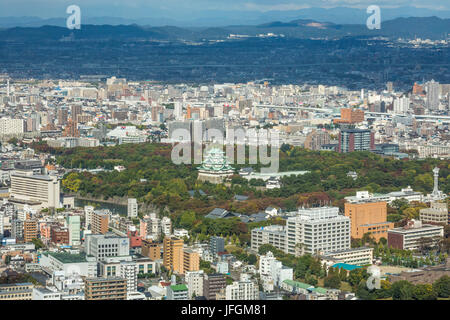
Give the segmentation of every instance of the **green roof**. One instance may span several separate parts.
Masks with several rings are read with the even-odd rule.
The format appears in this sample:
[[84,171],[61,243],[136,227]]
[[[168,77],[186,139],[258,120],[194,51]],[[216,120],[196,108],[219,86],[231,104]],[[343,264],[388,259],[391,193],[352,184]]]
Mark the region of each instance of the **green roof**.
[[318,288],[311,289],[311,291],[316,292],[320,294],[326,294],[328,290],[326,288],[320,287],[316,287]]
[[188,289],[186,285],[184,284],[180,284],[178,285],[174,285],[170,286],[171,290],[175,292],[180,291],[187,291]]
[[308,288],[312,287],[312,285],[300,282],[287,279],[283,281],[283,282],[296,288],[308,289]]
[[44,255],[52,256],[53,257],[59,261],[63,263],[76,263],[87,262],[85,253],[76,254],[72,254],[64,252],[45,252]]

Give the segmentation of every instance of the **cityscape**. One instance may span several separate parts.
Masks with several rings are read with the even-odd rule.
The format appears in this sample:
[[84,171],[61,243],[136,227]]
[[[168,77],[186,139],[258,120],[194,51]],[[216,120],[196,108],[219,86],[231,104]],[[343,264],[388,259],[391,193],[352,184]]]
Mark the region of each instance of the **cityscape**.
[[[359,25],[308,22],[307,26],[290,22],[269,22],[255,35],[255,26],[230,26],[217,29],[159,26],[81,24],[73,29],[59,25],[0,27],[0,300],[133,300],[172,301],[256,301],[249,315],[266,314],[275,301],[322,300],[450,300],[450,122],[449,29],[443,34],[439,24],[448,26],[450,18],[421,18],[422,24],[437,19],[431,36],[383,31],[383,26],[372,35]],[[197,309],[191,304],[178,315],[221,312],[240,314],[229,303],[225,310]],[[318,34],[306,36],[295,28],[319,28]]]

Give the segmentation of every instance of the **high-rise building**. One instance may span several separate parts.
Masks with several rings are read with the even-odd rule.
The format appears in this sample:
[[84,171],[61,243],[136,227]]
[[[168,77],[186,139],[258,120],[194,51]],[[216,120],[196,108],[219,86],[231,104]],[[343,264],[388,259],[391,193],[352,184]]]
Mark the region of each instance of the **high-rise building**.
[[210,238],[210,242],[209,247],[210,251],[213,255],[217,255],[220,252],[224,252],[225,250],[225,243],[224,238],[215,236],[211,236]]
[[81,240],[80,233],[81,228],[80,225],[80,216],[78,215],[71,215],[67,216],[67,223],[69,234],[69,245],[74,246],[80,245],[80,238]]
[[128,198],[128,201],[127,214],[129,218],[136,218],[138,215],[138,206],[137,199],[133,198]]
[[127,281],[127,290],[128,294],[132,293],[137,291],[138,267],[135,261],[121,261],[119,267],[119,273],[120,277],[126,279]]
[[66,125],[68,120],[68,112],[67,108],[60,108],[57,113],[58,125],[61,126]]
[[298,256],[307,253],[311,254],[322,253],[326,253],[339,250],[349,249],[351,245],[350,240],[350,220],[349,218],[339,214],[339,208],[335,207],[318,207],[320,208],[299,209],[296,215],[287,219],[286,228],[287,237],[286,242],[286,252]]
[[85,300],[127,300],[127,280],[123,278],[119,277],[113,277],[109,278],[85,278]]
[[0,135],[9,135],[22,134],[24,131],[24,121],[21,119],[17,119],[1,118],[0,121]]
[[38,224],[37,220],[31,219],[33,220],[25,220],[23,223],[23,228],[24,242],[30,242],[34,239],[37,239],[38,237]]
[[431,80],[431,81],[426,83],[426,92],[427,90],[426,99],[426,107],[430,110],[437,110],[439,107],[440,83],[433,81],[435,80]]
[[374,133],[367,129],[345,129],[341,130],[339,134],[338,149],[339,152],[344,153],[356,151],[369,151],[375,149],[374,137]]
[[97,210],[92,213],[92,221],[91,230],[93,234],[106,234],[109,230],[109,214],[106,212],[98,210]]
[[200,258],[198,253],[192,250],[183,248],[183,240],[175,237],[165,237],[163,244],[163,263],[164,267],[175,272],[179,274],[183,274],[187,271],[195,271],[199,270],[199,262]]
[[160,244],[157,243],[150,240],[142,240],[141,252],[143,256],[145,256],[149,258],[153,261],[159,260],[161,257],[161,249]]
[[355,197],[353,201],[345,203],[345,216],[349,217],[351,221],[351,237],[357,239],[361,239],[367,232],[378,241],[381,237],[387,239],[387,232],[394,227],[393,223],[387,221],[387,202],[369,198],[359,198]]
[[225,288],[226,286],[226,280],[223,274],[206,274],[204,275],[203,290],[203,296],[208,300],[216,300],[216,294],[220,292],[220,290]]
[[182,239],[166,237],[163,243],[163,264],[166,269],[175,271],[179,273],[184,273],[180,272],[183,268],[183,245],[184,243]]
[[233,282],[233,284],[226,286],[226,300],[259,300],[259,290],[258,286],[255,282],[250,280],[249,276],[246,274],[241,274],[241,280]]
[[105,235],[94,234],[90,234],[86,235],[85,249],[88,256],[92,256],[99,260],[105,260],[106,258],[113,257],[129,256],[130,252],[130,245],[129,238],[127,237],[116,236],[115,234],[109,233]]
[[60,183],[56,176],[40,175],[32,175],[32,173],[28,173],[24,175],[15,173],[11,175],[11,197],[16,199],[36,201],[41,202],[41,206],[45,208],[60,208]]
[[410,99],[407,97],[403,96],[394,100],[393,109],[394,113],[399,114],[404,114],[408,112],[410,108]]
[[306,149],[315,150],[320,150],[322,145],[331,143],[330,142],[330,136],[328,132],[320,130],[313,130],[312,132],[307,135],[305,140],[304,145]]
[[77,104],[75,104],[71,106],[71,117],[73,121],[73,122],[77,123],[79,122],[78,117],[78,116],[82,114],[82,106]]
[[203,293],[204,271],[202,270],[198,270],[200,271],[190,271],[186,272],[185,277],[185,281],[188,288],[188,298],[190,299],[194,297],[201,296],[203,295]]

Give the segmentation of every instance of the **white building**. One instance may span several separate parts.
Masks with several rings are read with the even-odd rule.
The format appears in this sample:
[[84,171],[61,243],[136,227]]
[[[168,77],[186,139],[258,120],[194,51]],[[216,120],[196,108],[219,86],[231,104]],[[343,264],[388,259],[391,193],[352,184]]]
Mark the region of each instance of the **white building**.
[[61,300],[61,298],[62,294],[55,288],[47,287],[34,287],[32,293],[32,300]]
[[255,282],[250,280],[249,276],[246,274],[241,274],[241,278],[240,281],[234,281],[232,285],[227,285],[225,291],[226,300],[259,300],[259,290],[258,286]]
[[203,296],[203,286],[204,272],[205,271],[202,270],[198,271],[187,271],[185,275],[185,281],[188,288],[188,298],[191,299],[195,296]]
[[86,254],[95,257],[96,260],[104,260],[109,257],[128,256],[130,247],[129,238],[125,237],[117,236],[111,233],[103,235],[99,234],[90,234],[86,236],[85,245]]
[[0,121],[0,135],[13,135],[22,134],[24,131],[24,121],[21,119],[17,119],[1,118]]
[[133,261],[121,261],[119,267],[119,276],[127,280],[127,293],[130,294],[137,291],[138,268],[136,263]]
[[138,215],[138,206],[137,199],[133,198],[129,198],[128,201],[128,208],[127,213],[129,218],[136,218]]
[[321,208],[299,209],[295,217],[288,217],[286,226],[287,238],[286,252],[298,256],[305,253],[314,254],[318,252],[322,252],[326,253],[350,248],[350,218],[339,214],[339,208],[335,207],[319,207]]
[[252,229],[251,234],[251,249],[258,252],[259,247],[264,244],[268,244],[272,245],[278,249],[286,251],[286,230],[284,226],[278,225],[273,225],[269,226],[257,228]]
[[60,183],[56,176],[42,175],[32,175],[32,173],[20,174],[11,174],[11,198],[29,201],[36,201],[41,202],[41,208],[61,208],[60,199]]
[[276,259],[273,255],[273,253],[269,251],[264,255],[260,256],[259,265],[259,274],[266,277],[268,281],[272,280],[273,285],[278,286],[285,280],[293,280],[293,269],[283,266],[281,262]]
[[80,220],[80,216],[76,215],[69,215],[67,218],[67,225],[69,233],[69,245],[74,246],[80,245],[81,241],[80,232],[81,232],[81,228],[80,224],[81,224]]

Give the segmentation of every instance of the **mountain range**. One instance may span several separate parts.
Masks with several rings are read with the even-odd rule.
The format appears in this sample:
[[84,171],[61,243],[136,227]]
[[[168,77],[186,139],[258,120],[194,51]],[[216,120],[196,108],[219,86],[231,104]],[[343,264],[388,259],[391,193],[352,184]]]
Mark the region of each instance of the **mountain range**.
[[[258,25],[275,21],[288,22],[294,20],[312,20],[337,24],[365,24],[369,14],[363,9],[344,7],[326,8],[307,8],[298,10],[280,11],[269,11],[265,12],[246,10],[237,11],[209,10],[197,10],[190,12],[167,12],[159,10],[156,14],[151,12],[145,17],[134,18],[114,16],[92,16],[82,15],[82,23],[94,25],[127,25],[134,24],[142,26],[160,26],[171,25],[181,27],[221,27],[229,25]],[[446,10],[435,10],[408,6],[410,7],[386,8],[381,7],[381,15],[382,21],[392,20],[397,18],[420,17],[426,17],[435,16],[444,19],[450,18],[450,11]],[[23,27],[38,27],[46,25],[60,26],[64,27],[66,23],[66,16],[45,19],[38,17],[24,16],[22,17],[0,17],[0,28]]]
[[21,27],[5,28],[0,31],[0,40],[17,41],[24,41],[59,40],[72,34],[76,40],[184,40],[188,41],[211,40],[218,40],[227,38],[231,34],[254,36],[272,33],[276,35],[282,35],[287,38],[312,39],[316,38],[329,39],[338,39],[346,37],[367,37],[382,36],[392,38],[406,38],[411,39],[416,37],[434,39],[443,39],[448,37],[450,28],[450,19],[443,19],[436,17],[416,18],[399,18],[382,22],[380,30],[369,30],[365,24],[338,24],[313,20],[299,19],[287,22],[277,21],[256,25],[238,25],[219,27],[191,27],[163,26],[153,27],[134,24],[128,25],[96,25],[92,24],[82,25],[80,30],[70,30],[65,27],[48,25],[37,27]]

